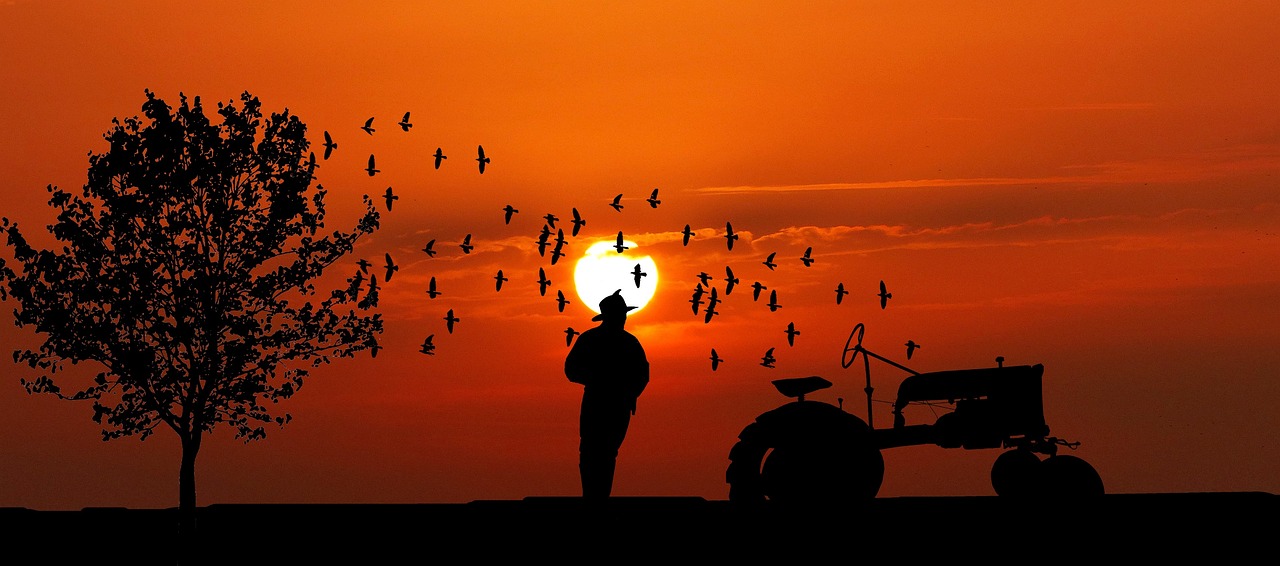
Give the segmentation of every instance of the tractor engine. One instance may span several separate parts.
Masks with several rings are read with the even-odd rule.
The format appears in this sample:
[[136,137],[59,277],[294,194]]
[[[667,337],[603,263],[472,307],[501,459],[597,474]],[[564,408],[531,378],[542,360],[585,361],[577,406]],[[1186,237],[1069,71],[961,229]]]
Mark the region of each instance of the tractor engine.
[[[1020,439],[1040,439],[1048,435],[1049,429],[1043,416],[1042,393],[1043,364],[1017,366],[943,371],[912,375],[902,380],[894,406],[894,425],[892,429],[875,430],[877,445],[882,448],[926,444],[935,444],[944,448],[987,449],[1016,445]],[[943,415],[932,424],[907,424],[902,411],[909,403],[945,402],[954,405],[954,410]]]

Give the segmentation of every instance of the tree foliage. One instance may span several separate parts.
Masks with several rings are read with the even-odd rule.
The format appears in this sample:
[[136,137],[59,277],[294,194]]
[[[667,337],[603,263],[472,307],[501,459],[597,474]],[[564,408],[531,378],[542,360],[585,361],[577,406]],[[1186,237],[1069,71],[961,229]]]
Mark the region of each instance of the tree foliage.
[[[246,442],[266,436],[265,424],[286,424],[292,417],[277,413],[278,403],[297,393],[310,369],[373,347],[382,329],[376,295],[357,301],[346,285],[326,293],[316,290],[326,269],[352,250],[357,240],[379,228],[379,216],[369,196],[363,197],[364,211],[350,231],[324,232],[326,190],[314,182],[316,165],[303,122],[287,110],[264,117],[259,100],[245,91],[237,102],[218,103],[219,123],[210,122],[197,96],[192,103],[183,95],[176,110],[147,90],[141,118],[115,119],[105,137],[110,146],[104,153],[90,154],[87,181],[79,195],[47,186],[57,222],[47,227],[61,249],[35,249],[11,219],[0,220],[16,264],[0,264],[1,291],[16,301],[15,325],[32,328],[45,338],[38,348],[14,351],[14,359],[38,370],[39,378],[21,380],[27,392],[89,402],[105,440],[133,435],[143,438],[166,426],[183,438],[184,466],[194,458],[201,436],[225,422]],[[99,373],[70,385],[64,364],[99,363]]]

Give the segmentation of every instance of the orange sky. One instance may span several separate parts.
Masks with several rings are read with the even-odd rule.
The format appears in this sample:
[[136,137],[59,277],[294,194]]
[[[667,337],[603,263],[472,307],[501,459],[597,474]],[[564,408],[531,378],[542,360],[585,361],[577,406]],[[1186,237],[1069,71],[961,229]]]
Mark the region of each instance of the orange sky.
[[[147,88],[175,105],[181,92],[212,105],[249,90],[272,112],[287,108],[307,123],[316,147],[327,129],[340,146],[317,174],[329,192],[330,226],[349,227],[361,198],[393,186],[401,198],[356,253],[376,261],[390,251],[403,267],[384,289],[385,351],[318,369],[287,407],[295,421],[246,446],[223,428],[207,439],[198,461],[199,504],[250,502],[458,502],[579,493],[576,459],[579,389],[562,375],[566,327],[588,329],[593,312],[577,300],[558,313],[553,291],[573,297],[573,263],[591,243],[622,231],[657,263],[661,279],[654,302],[627,322],[648,350],[654,370],[620,457],[614,495],[688,495],[725,500],[727,452],[753,417],[786,401],[770,380],[820,374],[836,384],[812,396],[865,416],[862,374],[839,365],[843,345],[855,323],[866,323],[866,347],[919,371],[1044,363],[1046,418],[1055,436],[1083,443],[1075,453],[1095,466],[1110,493],[1279,490],[1280,308],[1280,56],[1273,44],[1280,6],[1272,2],[807,2],[799,7],[769,2],[383,2],[75,2],[0,0],[0,212],[34,235],[54,219],[43,187],[79,188],[112,118],[138,115]],[[93,506],[166,507],[177,505],[178,446],[173,433],[103,443],[88,406],[23,393],[18,379],[36,375],[15,363],[0,384],[0,505],[62,510]],[[887,450],[882,496],[993,494],[988,471],[997,453],[922,446]],[[700,271],[721,279],[728,265],[742,281],[708,324],[687,303]],[[565,227],[575,206],[588,222],[556,266],[536,253],[535,238],[549,212]],[[872,364],[876,399],[891,401],[902,371]],[[783,308],[774,313],[749,296],[753,280],[778,291]],[[0,320],[5,347],[35,344],[38,336]],[[471,159],[480,143],[493,160],[482,176]],[[721,236],[728,221],[742,237],[730,252]],[[884,310],[874,296],[882,279],[894,294]],[[450,335],[441,317],[452,307],[462,320]],[[384,172],[372,179],[362,171],[371,152]],[[538,267],[554,282],[546,297],[537,292]],[[429,300],[424,289],[434,275],[446,294]],[[435,334],[436,356],[417,352],[427,334]],[[451,157],[437,171],[429,163],[436,146]],[[406,134],[393,125],[406,110],[416,125]],[[776,347],[777,368],[758,365],[768,347]],[[478,247],[466,256],[456,246],[468,232]],[[790,321],[803,332],[790,347],[783,332]],[[713,347],[727,360],[714,373],[707,358]],[[440,254],[432,259],[417,250],[434,237]],[[686,248],[678,233],[686,223],[698,232]],[[662,191],[658,209],[642,202],[653,187]],[[497,268],[511,279],[499,293],[492,286]],[[910,339],[923,345],[908,363],[903,344]],[[805,269],[798,258],[809,245],[817,262]],[[833,289],[841,282],[852,293],[838,306]],[[506,203],[520,210],[507,226],[501,216]],[[776,250],[779,266],[771,272],[760,263]],[[873,425],[888,426],[888,409],[877,409]],[[373,137],[357,128],[376,116]],[[621,213],[607,205],[623,192]]]

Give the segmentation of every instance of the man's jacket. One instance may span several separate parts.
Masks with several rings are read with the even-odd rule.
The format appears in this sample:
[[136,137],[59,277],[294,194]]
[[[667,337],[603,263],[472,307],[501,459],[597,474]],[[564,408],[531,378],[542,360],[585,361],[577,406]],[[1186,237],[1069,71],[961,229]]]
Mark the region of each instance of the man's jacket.
[[635,401],[649,383],[649,363],[638,339],[624,329],[608,327],[602,325],[584,331],[576,340],[565,362],[565,373],[569,381],[581,384],[594,393],[615,393],[629,398],[633,411]]

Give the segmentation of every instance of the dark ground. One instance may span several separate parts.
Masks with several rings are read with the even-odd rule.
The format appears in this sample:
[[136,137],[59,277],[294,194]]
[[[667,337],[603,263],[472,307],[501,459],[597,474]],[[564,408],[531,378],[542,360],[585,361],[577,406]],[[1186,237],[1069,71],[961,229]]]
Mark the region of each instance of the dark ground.
[[[994,497],[898,497],[873,499],[861,507],[740,507],[729,502],[686,497],[620,497],[595,506],[574,497],[531,497],[521,500],[439,504],[217,504],[198,508],[200,564],[314,564],[345,563],[378,564],[547,559],[575,562],[685,562],[691,559],[795,562],[804,559],[875,560],[915,563],[970,559],[992,564],[1092,560],[1179,561],[1207,559],[1218,565],[1244,559],[1270,561],[1280,543],[1279,499],[1274,494],[1258,492],[1164,494],[1113,494],[1077,500],[1019,501]],[[0,507],[0,534],[9,556],[35,555],[18,563],[176,564],[176,514],[174,509],[87,508],[80,511],[46,511]]]

